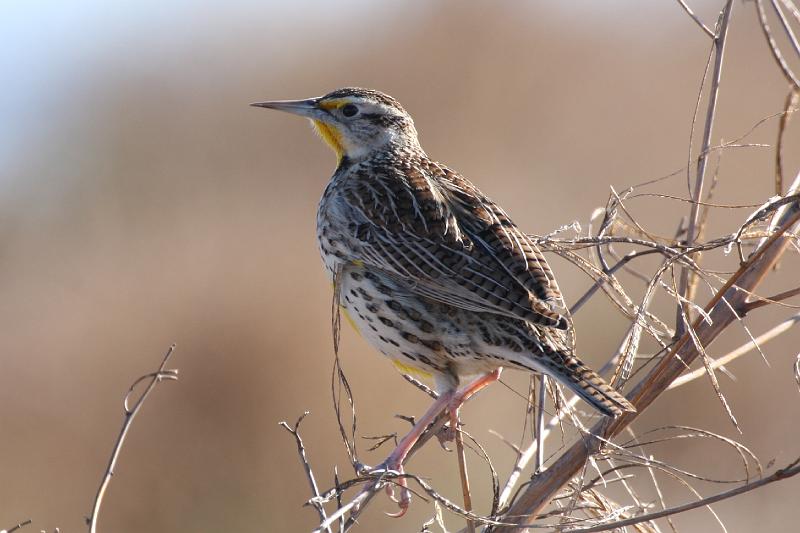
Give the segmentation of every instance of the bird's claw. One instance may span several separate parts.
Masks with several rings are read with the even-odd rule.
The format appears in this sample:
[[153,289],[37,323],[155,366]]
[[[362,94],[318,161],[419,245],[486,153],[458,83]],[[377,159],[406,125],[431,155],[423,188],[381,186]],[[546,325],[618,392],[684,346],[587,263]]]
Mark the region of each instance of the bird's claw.
[[388,517],[395,518],[399,518],[406,514],[411,500],[411,494],[407,487],[405,478],[401,477],[397,479],[397,484],[400,488],[400,497],[398,498],[395,494],[395,485],[391,483],[387,483],[385,490],[390,499],[398,505],[399,509],[396,513],[385,513]]
[[446,444],[455,440],[456,433],[456,429],[455,429],[449,425],[446,426],[442,427],[440,431],[436,433],[437,440],[438,440],[440,445],[445,451],[449,452],[453,451]]
[[[392,461],[388,460],[387,461],[367,471],[370,475],[379,477],[372,486],[374,488],[381,483],[386,483],[384,490],[389,498],[398,505],[399,509],[396,513],[386,513],[387,517],[398,518],[406,514],[410,504],[411,498],[411,494],[407,486],[407,482],[404,476],[403,464],[397,464]],[[379,478],[386,474],[394,476],[396,480],[388,481],[384,481]],[[399,487],[399,498],[396,493],[395,487]]]

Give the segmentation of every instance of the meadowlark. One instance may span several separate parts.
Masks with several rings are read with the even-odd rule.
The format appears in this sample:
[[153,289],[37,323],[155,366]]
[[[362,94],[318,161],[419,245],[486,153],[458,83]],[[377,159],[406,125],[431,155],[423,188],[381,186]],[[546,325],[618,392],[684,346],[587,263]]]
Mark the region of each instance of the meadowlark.
[[[318,245],[329,276],[338,282],[341,307],[363,336],[402,370],[415,370],[433,377],[440,397],[384,464],[400,472],[407,453],[433,418],[446,407],[452,415],[470,395],[498,378],[503,366],[551,375],[605,415],[615,416],[635,408],[573,353],[571,320],[551,269],[533,239],[518,228],[505,211],[460,174],[429,158],[421,147],[412,118],[394,98],[378,91],[360,88],[342,88],[320,97],[303,100],[259,102],[251,105],[284,111],[309,118],[317,132],[338,156],[338,166],[323,193],[317,213]],[[460,391],[461,380],[467,376],[480,376]]]

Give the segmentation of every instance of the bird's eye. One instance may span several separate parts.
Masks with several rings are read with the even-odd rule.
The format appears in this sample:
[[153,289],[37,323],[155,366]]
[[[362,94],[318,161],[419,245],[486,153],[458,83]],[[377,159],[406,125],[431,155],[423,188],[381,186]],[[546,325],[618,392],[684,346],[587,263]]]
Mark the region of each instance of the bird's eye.
[[345,104],[341,109],[342,114],[346,117],[352,117],[356,115],[359,111],[358,107],[356,105],[352,104]]

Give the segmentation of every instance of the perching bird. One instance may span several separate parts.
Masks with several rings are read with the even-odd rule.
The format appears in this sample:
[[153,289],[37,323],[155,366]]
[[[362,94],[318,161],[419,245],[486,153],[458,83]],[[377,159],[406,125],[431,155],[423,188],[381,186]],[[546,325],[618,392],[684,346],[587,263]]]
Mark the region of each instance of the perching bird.
[[[303,100],[262,102],[251,105],[284,111],[309,118],[324,141],[337,153],[338,165],[320,201],[317,217],[318,244],[329,276],[339,283],[342,309],[364,337],[403,370],[413,369],[432,376],[441,395],[427,417],[422,417],[385,464],[401,472],[403,459],[430,421],[445,406],[454,412],[467,397],[498,377],[500,367],[516,368],[550,375],[606,415],[615,416],[635,408],[574,354],[569,332],[571,322],[552,271],[534,241],[516,226],[505,211],[460,174],[429,158],[420,146],[412,118],[394,98],[372,89],[342,88],[321,97]],[[465,389],[457,390],[463,376],[482,376]]]

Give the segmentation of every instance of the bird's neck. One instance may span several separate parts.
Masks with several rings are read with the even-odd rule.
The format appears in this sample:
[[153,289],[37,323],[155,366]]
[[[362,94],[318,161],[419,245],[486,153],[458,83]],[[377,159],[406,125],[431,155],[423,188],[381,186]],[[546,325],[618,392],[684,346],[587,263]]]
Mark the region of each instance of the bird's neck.
[[406,159],[417,156],[427,157],[416,138],[395,137],[382,144],[364,152],[355,154],[349,159],[353,162],[390,158],[399,159]]

